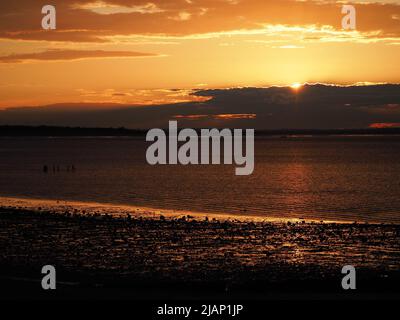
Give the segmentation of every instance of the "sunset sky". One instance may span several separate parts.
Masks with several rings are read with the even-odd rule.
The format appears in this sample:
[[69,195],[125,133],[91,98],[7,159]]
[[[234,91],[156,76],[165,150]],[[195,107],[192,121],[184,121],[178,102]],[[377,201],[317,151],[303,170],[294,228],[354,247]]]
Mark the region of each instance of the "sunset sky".
[[400,83],[400,0],[362,1],[353,2],[357,10],[357,30],[343,31],[341,25],[341,1],[261,0],[115,0],[97,1],[74,0],[52,1],[57,10],[57,30],[43,30],[41,26],[43,1],[23,0],[18,1],[1,1],[0,9],[0,108],[34,106],[71,103],[86,105],[93,104],[158,105],[192,101],[205,101],[207,97],[191,94],[197,90],[239,87],[268,87],[274,85],[284,86],[296,83],[325,83],[347,85],[358,83]]

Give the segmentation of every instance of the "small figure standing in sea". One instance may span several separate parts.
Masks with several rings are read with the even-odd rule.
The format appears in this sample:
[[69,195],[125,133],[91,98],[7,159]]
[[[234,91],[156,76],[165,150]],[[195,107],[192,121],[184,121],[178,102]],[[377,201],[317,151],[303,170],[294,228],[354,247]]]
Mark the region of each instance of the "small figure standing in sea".
[[[53,173],[64,171],[61,169],[63,168],[62,166],[53,164],[51,167]],[[66,172],[75,172],[76,170],[76,169],[75,165],[68,165],[64,168],[66,168]],[[48,173],[50,169],[48,165],[44,165],[43,167],[43,171],[44,173]]]
[[73,165],[67,165],[67,172],[75,172],[75,166]]

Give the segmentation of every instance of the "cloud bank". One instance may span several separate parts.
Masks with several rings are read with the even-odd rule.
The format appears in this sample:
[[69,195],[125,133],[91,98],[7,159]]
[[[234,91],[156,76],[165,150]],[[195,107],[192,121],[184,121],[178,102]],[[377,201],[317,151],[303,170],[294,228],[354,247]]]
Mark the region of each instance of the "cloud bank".
[[[132,35],[179,37],[204,35],[209,36],[221,33],[254,32],[261,32],[266,25],[304,26],[313,26],[317,30],[324,26],[332,31],[341,29],[340,3],[336,1],[256,0],[243,0],[239,1],[219,0],[184,1],[180,0],[103,0],[56,0],[51,3],[56,6],[58,19],[57,29],[53,32],[44,32],[40,28],[41,2],[29,0],[21,0],[17,2],[3,1],[0,5],[0,38],[9,39],[87,42],[101,42],[112,41],[113,36]],[[400,27],[399,22],[400,10],[399,1],[353,1],[357,8],[358,23],[356,28],[360,33],[354,34],[354,38],[363,37],[376,41],[382,38],[397,41],[400,36]],[[349,37],[353,37],[350,32]]]
[[224,127],[266,129],[343,129],[378,127],[393,127],[400,122],[400,85],[394,84],[340,86],[320,84],[305,85],[297,90],[289,87],[209,89],[193,91],[195,97],[207,97],[207,99],[182,103],[141,106],[94,104],[66,104],[49,106],[10,108],[0,112],[0,125],[48,125],[98,127],[121,127],[146,129],[167,126],[169,120],[178,120],[180,126],[199,128],[204,127]]

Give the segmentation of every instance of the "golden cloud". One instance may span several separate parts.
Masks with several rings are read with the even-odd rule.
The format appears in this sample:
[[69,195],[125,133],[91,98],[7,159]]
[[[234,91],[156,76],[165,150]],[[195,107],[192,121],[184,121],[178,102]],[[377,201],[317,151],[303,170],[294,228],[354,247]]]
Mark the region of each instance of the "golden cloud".
[[[157,35],[182,37],[207,34],[230,33],[239,30],[260,30],[266,25],[303,26],[314,25],[318,27],[327,26],[336,32],[341,30],[341,3],[317,1],[273,0],[269,1],[261,0],[224,1],[207,0],[197,1],[163,0],[144,1],[120,0],[95,1],[91,0],[57,0],[53,1],[57,9],[57,30],[49,32],[40,29],[40,5],[35,1],[22,0],[17,3],[11,2],[3,3],[0,15],[0,38],[29,40],[99,42],[104,41],[105,37],[137,35]],[[397,19],[400,15],[400,7],[397,3],[374,3],[356,4],[357,14],[357,31],[365,37],[382,38],[400,38],[400,26]],[[332,36],[337,37],[341,35],[333,33]]]
[[20,63],[30,61],[49,61],[72,60],[86,59],[97,58],[122,58],[143,57],[147,57],[156,56],[155,54],[147,53],[133,52],[125,51],[121,51],[85,50],[49,50],[41,52],[20,54],[13,54],[5,56],[0,56],[0,63]]

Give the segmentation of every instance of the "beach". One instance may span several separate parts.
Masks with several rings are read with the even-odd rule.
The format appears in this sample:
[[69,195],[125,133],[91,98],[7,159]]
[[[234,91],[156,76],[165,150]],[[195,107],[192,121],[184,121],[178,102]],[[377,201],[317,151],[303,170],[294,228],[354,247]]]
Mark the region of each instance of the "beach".
[[349,223],[308,221],[299,219],[285,220],[241,219],[235,216],[188,215],[136,210],[115,214],[112,209],[100,211],[98,205],[92,213],[73,203],[60,205],[59,211],[46,205],[50,202],[39,200],[30,206],[23,206],[29,201],[20,199],[17,205],[2,205],[0,209],[0,240],[1,296],[7,298],[14,294],[19,297],[38,298],[43,292],[40,287],[41,267],[48,264],[56,266],[58,288],[56,297],[86,299],[102,297],[118,297],[148,299],[156,297],[180,298],[221,297],[248,297],[269,298],[298,296],[341,297],[346,293],[341,286],[341,268],[346,265],[354,265],[357,271],[357,294],[364,294],[376,297],[399,297],[400,275],[400,226],[395,224]]

